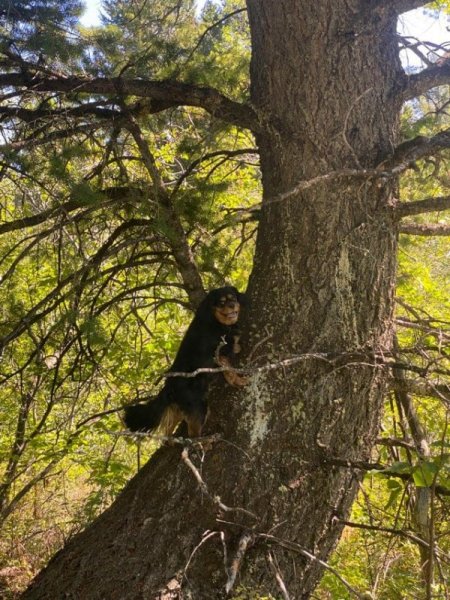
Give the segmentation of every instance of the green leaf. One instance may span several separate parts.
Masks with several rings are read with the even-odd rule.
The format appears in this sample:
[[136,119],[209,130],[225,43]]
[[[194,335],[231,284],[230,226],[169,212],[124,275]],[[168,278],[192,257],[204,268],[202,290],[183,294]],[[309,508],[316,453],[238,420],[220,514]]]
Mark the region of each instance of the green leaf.
[[379,471],[380,473],[391,474],[410,474],[413,472],[413,468],[411,464],[407,462],[403,462],[399,461],[400,462],[395,462],[391,465],[383,470]]
[[439,471],[439,467],[436,463],[432,462],[424,462],[414,467],[412,474],[414,482],[417,487],[430,487],[435,480],[436,476]]
[[390,478],[387,482],[387,486],[390,491],[390,495],[389,496],[388,501],[385,506],[385,509],[392,507],[395,503],[400,494],[404,492],[404,487],[399,481]]

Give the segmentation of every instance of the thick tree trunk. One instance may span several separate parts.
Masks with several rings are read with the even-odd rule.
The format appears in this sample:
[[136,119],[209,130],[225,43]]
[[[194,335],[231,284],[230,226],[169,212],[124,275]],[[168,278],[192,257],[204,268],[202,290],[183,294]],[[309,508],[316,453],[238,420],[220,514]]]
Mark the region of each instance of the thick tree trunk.
[[[390,157],[395,141],[399,108],[396,86],[400,71],[395,38],[396,15],[378,11],[371,21],[370,12],[361,20],[365,0],[248,0],[253,49],[252,70],[252,99],[264,132],[258,136],[265,193],[254,266],[249,288],[251,306],[247,320],[245,350],[257,366],[305,354],[296,364],[255,373],[245,391],[231,392],[220,382],[212,395],[209,429],[224,436],[203,458],[195,448],[182,460],[180,447],[162,448],[131,482],[110,509],[58,554],[23,598],[30,599],[81,598],[97,599],[190,598],[197,600],[219,598],[237,572],[236,585],[278,595],[281,577],[292,598],[308,598],[320,579],[322,568],[295,551],[266,538],[266,534],[298,544],[321,559],[326,558],[341,533],[337,518],[344,518],[353,500],[359,478],[352,469],[333,465],[333,459],[355,461],[368,458],[377,432],[383,389],[384,372],[372,358],[390,348],[397,233],[391,209],[393,182],[338,177],[281,200],[279,195],[295,187],[298,182],[334,171],[374,167]],[[278,570],[278,581],[268,563],[269,542]],[[209,489],[210,496],[194,476],[193,463]],[[325,361],[324,354],[340,358]],[[351,361],[343,354],[354,353]]]

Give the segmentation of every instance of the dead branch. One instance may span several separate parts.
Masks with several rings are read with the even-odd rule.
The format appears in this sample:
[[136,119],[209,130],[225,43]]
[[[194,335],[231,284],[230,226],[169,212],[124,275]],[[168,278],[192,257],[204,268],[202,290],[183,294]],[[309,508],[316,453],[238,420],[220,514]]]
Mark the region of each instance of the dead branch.
[[381,445],[393,448],[397,447],[401,447],[410,450],[415,450],[415,445],[404,440],[405,439],[389,438],[379,438],[375,441],[377,445]]
[[[203,162],[209,161],[218,157],[223,157],[227,160],[237,156],[251,154],[258,154],[258,148],[241,148],[243,149],[229,150],[220,150],[208,153],[193,161],[180,176],[176,183],[171,195],[175,195],[181,185],[190,174]],[[248,211],[248,209],[243,209],[244,211]]]
[[255,535],[249,532],[245,532],[241,537],[239,541],[238,547],[235,555],[228,570],[228,579],[225,588],[226,593],[228,594],[232,591],[243,560],[247,551],[248,547],[253,543],[255,539]]
[[[338,519],[340,523],[348,527],[361,529],[383,533],[388,533],[394,535],[400,536],[409,539],[415,543],[424,547],[428,549],[431,546],[428,542],[408,531],[400,529],[371,525],[344,520]],[[450,556],[442,551],[436,548],[438,553],[445,557],[446,561],[450,561]]]
[[413,167],[416,161],[439,152],[450,147],[450,128],[431,137],[419,136],[398,146],[392,157],[373,169],[354,169],[346,168],[322,174],[310,179],[300,181],[288,191],[273,197],[267,198],[263,201],[262,206],[286,201],[306,190],[319,185],[346,178],[382,180],[397,177],[405,171]]
[[408,222],[403,222],[399,228],[400,233],[408,235],[425,236],[425,237],[440,236],[445,237],[450,236],[450,225],[442,224],[427,224]]
[[241,507],[229,507],[222,502],[219,496],[214,495],[210,492],[199,471],[192,462],[189,457],[189,450],[186,446],[181,453],[181,457],[184,462],[192,472],[202,491],[220,511],[227,513],[228,512],[236,512],[244,514],[254,519],[258,520],[258,517],[253,513]]
[[[31,216],[0,224],[0,235],[10,232],[29,228],[40,224],[46,221],[67,215],[79,209],[86,209],[86,200],[72,199]],[[99,196],[103,196],[105,200],[101,200],[95,203],[95,210],[104,209],[112,204],[122,202],[133,198],[142,199],[146,196],[141,188],[123,187],[113,187],[97,191]]]
[[297,553],[312,561],[316,561],[323,567],[333,573],[350,592],[358,599],[363,600],[364,595],[349,584],[348,581],[341,576],[336,569],[310,552],[298,544],[269,534],[259,533],[258,537],[277,544],[287,549]]
[[267,558],[268,562],[271,569],[274,574],[276,580],[284,599],[285,600],[290,600],[290,596],[288,592],[278,565],[276,564],[273,556],[271,552],[267,552]]
[[121,117],[121,112],[104,106],[104,101],[98,102],[90,102],[77,106],[54,109],[53,110],[40,108],[32,109],[27,109],[20,106],[0,106],[0,114],[11,119],[18,119],[27,123],[34,123],[46,120],[53,120],[61,116],[66,121],[70,118],[84,117],[87,115],[91,115],[101,119],[105,119],[109,121],[117,119]]
[[66,129],[53,131],[43,136],[39,135],[39,131],[26,139],[18,141],[13,141],[0,145],[0,153],[8,153],[34,147],[43,145],[75,135],[82,133],[89,134],[105,125],[102,123],[87,123],[71,127]]

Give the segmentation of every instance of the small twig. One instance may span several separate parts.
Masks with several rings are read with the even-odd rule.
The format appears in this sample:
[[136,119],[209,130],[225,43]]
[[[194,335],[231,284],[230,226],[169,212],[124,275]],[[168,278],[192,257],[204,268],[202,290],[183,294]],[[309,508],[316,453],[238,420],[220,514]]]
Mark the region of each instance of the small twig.
[[204,444],[210,444],[220,442],[221,438],[220,434],[212,434],[208,436],[204,436],[195,438],[186,438],[178,436],[167,436],[144,431],[133,431],[133,432],[125,430],[119,431],[105,430],[109,435],[117,437],[130,437],[140,439],[149,439],[162,442],[167,442],[171,445],[177,445],[195,447]]
[[202,33],[194,47],[189,54],[185,60],[182,66],[185,66],[190,60],[196,51],[202,43],[206,36],[209,32],[223,23],[230,18],[234,16],[239,13],[246,12],[246,8],[240,8],[226,15],[206,28],[204,32]]
[[363,595],[349,584],[347,580],[342,577],[337,571],[337,570],[324,561],[320,559],[310,552],[298,544],[269,534],[259,533],[258,537],[274,542],[287,549],[296,552],[309,559],[316,562],[336,576],[351,593],[355,595],[355,597],[361,600],[363,599]]
[[192,472],[202,491],[213,503],[217,508],[226,513],[229,512],[237,512],[245,514],[255,519],[259,518],[253,513],[241,507],[229,507],[222,502],[219,496],[214,495],[210,492],[199,471],[192,462],[189,457],[189,450],[186,446],[181,453],[181,457],[184,462]]
[[223,532],[215,531],[205,531],[203,535],[201,540],[193,550],[184,568],[183,573],[183,578],[186,578],[186,573],[194,556],[201,546],[207,541],[211,538],[222,533]]
[[252,348],[250,353],[248,357],[248,362],[251,363],[256,352],[258,348],[262,345],[267,341],[272,338],[273,334],[272,333],[268,333],[268,334],[257,342]]
[[278,566],[275,562],[271,552],[269,551],[267,554],[267,559],[270,567],[274,574],[276,580],[283,596],[284,600],[291,600],[290,596],[288,592],[280,571]]
[[225,588],[227,595],[231,592],[234,586],[237,576],[239,572],[242,561],[245,555],[250,544],[254,542],[254,534],[246,532],[240,538],[237,550],[229,569],[229,576]]
[[[215,351],[214,355],[214,359],[215,363],[219,365],[221,364],[220,359],[220,353],[221,349],[227,346],[226,336],[224,334],[221,338],[219,343]],[[228,370],[230,369],[225,369]]]
[[[220,373],[225,371],[229,371],[243,375],[252,375],[261,372],[268,371],[293,365],[306,360],[320,360],[331,363],[330,355],[326,353],[309,353],[285,359],[274,363],[270,363],[262,366],[249,369],[238,369],[228,366],[208,368],[200,368],[190,372],[177,372],[171,371],[164,374],[164,378],[175,377],[179,377],[192,378],[205,373]],[[347,354],[346,352],[341,355]]]
[[[409,539],[416,544],[428,549],[430,548],[430,543],[412,533],[401,529],[385,527],[349,521],[337,518],[338,521],[347,527],[354,528],[383,533],[387,533]],[[446,563],[450,558],[450,556],[446,554],[439,549],[435,549],[446,559]]]

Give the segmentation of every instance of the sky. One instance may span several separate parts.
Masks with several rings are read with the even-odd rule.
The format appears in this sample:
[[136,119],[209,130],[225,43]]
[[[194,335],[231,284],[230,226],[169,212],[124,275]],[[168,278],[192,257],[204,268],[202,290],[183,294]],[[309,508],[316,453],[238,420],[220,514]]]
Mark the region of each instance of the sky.
[[[450,50],[450,16],[442,14],[437,20],[431,16],[426,14],[422,8],[403,14],[399,21],[399,30],[401,34],[436,43],[446,43]],[[99,24],[99,12],[101,0],[85,0],[86,8],[85,14],[82,18],[82,23],[87,26]],[[411,54],[407,57],[403,57],[404,63],[413,66],[420,66],[419,58]],[[204,4],[206,0],[196,0],[200,8]]]
[[81,20],[84,26],[92,26],[98,24],[99,20],[98,16],[100,5],[101,0],[84,0],[86,7],[85,12]]

